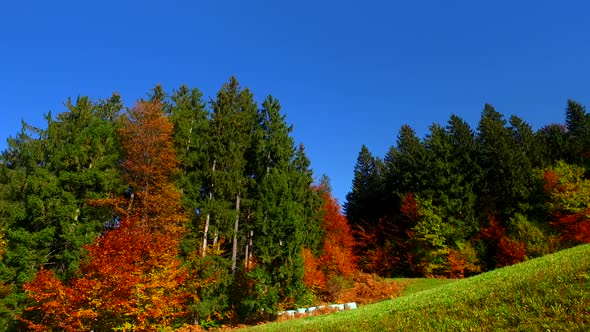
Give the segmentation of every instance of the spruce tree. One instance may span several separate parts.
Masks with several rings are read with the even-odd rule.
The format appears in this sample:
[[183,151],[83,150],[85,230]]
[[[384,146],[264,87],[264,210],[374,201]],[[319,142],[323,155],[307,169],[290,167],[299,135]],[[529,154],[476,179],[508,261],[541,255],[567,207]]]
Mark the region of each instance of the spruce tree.
[[311,192],[311,173],[308,173],[308,161],[304,160],[302,164],[298,164],[298,156],[291,136],[292,126],[287,125],[279,101],[270,96],[264,100],[258,116],[259,126],[256,153],[257,158],[256,177],[256,211],[253,224],[250,225],[247,240],[245,265],[247,284],[255,285],[254,289],[246,290],[241,299],[241,308],[242,314],[254,319],[259,318],[261,312],[268,314],[274,313],[279,303],[292,298],[299,303],[306,292],[303,283],[303,263],[301,252],[309,238],[317,237],[311,230],[310,225],[318,222],[309,217],[316,207],[309,204],[309,196]]
[[202,98],[202,94],[197,88],[191,89],[184,85],[174,92],[171,97],[172,102],[167,111],[170,122],[174,125],[174,143],[179,161],[180,173],[176,184],[183,191],[183,205],[186,211],[190,211],[191,229],[184,244],[186,253],[199,250],[202,256],[206,255],[208,226],[202,212],[208,203],[209,199],[207,192],[207,177],[209,173],[210,160],[208,154],[209,134],[209,113]]
[[483,176],[479,182],[478,190],[481,210],[484,214],[499,215],[504,219],[508,216],[528,208],[518,205],[528,198],[531,177],[530,164],[522,148],[513,138],[510,129],[506,127],[506,121],[501,113],[497,112],[491,105],[486,103],[478,127],[477,145],[478,149],[478,165],[482,168]]
[[[216,100],[212,101],[211,140],[209,156],[212,164],[211,169],[210,184],[211,196],[214,201],[208,213],[215,213],[215,223],[211,227],[215,235],[214,243],[218,236],[231,236],[231,268],[233,272],[237,269],[238,251],[238,245],[240,220],[245,219],[252,212],[252,206],[248,200],[253,180],[250,163],[246,157],[252,148],[253,136],[256,125],[257,107],[252,95],[248,89],[242,89],[236,79],[232,77],[228,83],[224,84],[218,93]],[[243,202],[248,203],[244,207]]]
[[351,190],[346,196],[346,201],[344,204],[344,210],[349,223],[354,226],[364,224],[371,225],[375,225],[384,212],[383,206],[383,166],[381,161],[377,158],[373,156],[367,147],[363,145],[358,155],[356,164],[354,168],[354,176]]
[[[74,105],[70,99],[66,103],[67,111],[59,114],[54,119],[49,113],[46,117],[48,128],[44,130],[24,124],[17,137],[9,139],[9,148],[2,155],[0,166],[0,227],[5,226],[8,246],[0,265],[0,279],[2,283],[18,286],[29,280],[40,267],[52,269],[62,278],[70,277],[77,267],[84,252],[81,246],[92,242],[105,228],[113,223],[114,217],[110,211],[89,204],[88,200],[107,196],[111,192],[120,192],[121,186],[118,177],[117,165],[120,155],[113,120],[118,114],[117,103],[102,102],[95,105],[88,97],[79,97]],[[3,298],[3,304],[9,304],[11,315],[19,311],[19,291],[15,288],[13,293]]]
[[588,157],[588,153],[590,153],[590,114],[586,114],[586,108],[582,105],[572,100],[568,100],[566,111],[566,124],[568,132],[568,149],[569,155],[567,161],[582,166],[585,160],[585,156]]

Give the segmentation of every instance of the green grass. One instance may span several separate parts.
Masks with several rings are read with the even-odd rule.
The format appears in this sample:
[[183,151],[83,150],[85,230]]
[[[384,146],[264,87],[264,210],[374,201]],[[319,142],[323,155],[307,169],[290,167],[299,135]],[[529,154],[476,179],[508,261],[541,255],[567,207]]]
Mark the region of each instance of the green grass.
[[392,279],[389,279],[398,282],[405,286],[403,290],[401,295],[404,296],[419,292],[457,281],[457,279],[452,279],[430,278],[396,278]]
[[501,330],[516,331],[590,331],[590,245],[583,245],[509,267],[500,269],[467,279],[436,285],[440,280],[430,284],[431,288],[424,281],[419,281],[400,298],[365,306],[355,310],[345,311],[328,315],[268,324],[251,327],[247,331],[381,331],[385,330],[402,331],[493,331]]

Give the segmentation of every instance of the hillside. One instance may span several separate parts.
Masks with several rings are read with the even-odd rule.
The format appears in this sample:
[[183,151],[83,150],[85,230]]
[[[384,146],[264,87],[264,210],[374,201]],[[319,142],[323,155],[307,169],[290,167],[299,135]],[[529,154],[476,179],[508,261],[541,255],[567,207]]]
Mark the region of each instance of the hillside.
[[393,330],[405,331],[478,330],[561,330],[587,330],[590,325],[590,245],[583,245],[509,267],[499,269],[470,278],[451,283],[384,302],[330,315],[263,325],[248,329],[248,331],[370,331]]

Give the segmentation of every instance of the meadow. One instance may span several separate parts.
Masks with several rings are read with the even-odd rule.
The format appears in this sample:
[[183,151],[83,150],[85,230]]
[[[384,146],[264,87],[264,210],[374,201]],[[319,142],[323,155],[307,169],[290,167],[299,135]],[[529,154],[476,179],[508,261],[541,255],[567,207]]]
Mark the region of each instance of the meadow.
[[448,281],[432,281],[421,279],[414,282],[410,281],[407,289],[399,298],[361,307],[357,309],[326,315],[266,324],[250,327],[246,331],[385,331],[485,331],[496,330],[523,331],[581,331],[590,329],[590,245],[582,245],[549,255],[454,282]]

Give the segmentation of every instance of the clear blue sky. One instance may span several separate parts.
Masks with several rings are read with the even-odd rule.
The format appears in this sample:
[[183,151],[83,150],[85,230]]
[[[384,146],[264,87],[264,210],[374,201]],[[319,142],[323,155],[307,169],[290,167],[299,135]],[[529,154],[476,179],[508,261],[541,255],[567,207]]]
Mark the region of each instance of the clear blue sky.
[[451,1],[165,1],[5,1],[0,10],[0,149],[6,149],[5,139],[19,131],[21,118],[35,125],[44,125],[43,114],[51,110],[54,115],[64,111],[63,103],[69,96],[87,95],[95,99],[106,98],[115,90],[121,93],[127,105],[131,105],[158,82],[168,91],[184,84],[202,89],[206,97],[214,97],[218,88],[234,74],[244,86],[250,87],[259,101],[270,93],[280,100],[298,142],[305,144],[317,178],[324,173],[331,177],[335,195],[342,201],[350,188],[356,156],[364,142],[375,155],[383,156],[395,140],[399,127],[409,123],[422,137],[433,122],[444,124],[452,113],[458,114],[475,127],[484,103],[492,103],[501,113],[519,115],[535,127],[554,122],[563,122],[566,99],[572,98],[590,107],[590,3],[586,1]]

